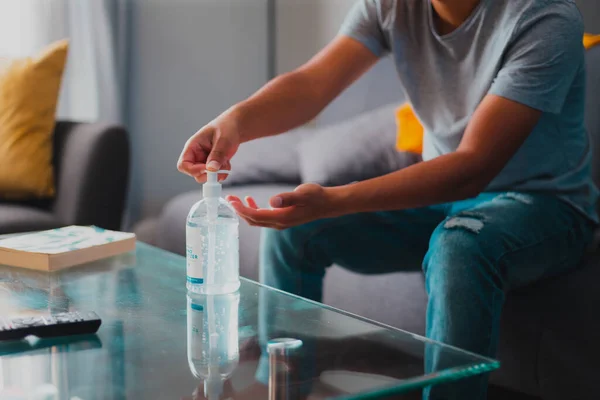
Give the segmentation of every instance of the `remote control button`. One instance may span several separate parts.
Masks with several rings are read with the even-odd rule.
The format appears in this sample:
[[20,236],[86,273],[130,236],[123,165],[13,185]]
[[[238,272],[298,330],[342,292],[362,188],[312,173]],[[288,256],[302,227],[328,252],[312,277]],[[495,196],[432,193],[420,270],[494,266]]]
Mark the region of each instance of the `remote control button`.
[[37,326],[44,325],[43,319],[39,317],[29,317],[31,318],[26,318],[22,320],[21,324],[25,326]]
[[26,318],[16,318],[12,320],[12,325],[13,323],[14,328],[21,328],[37,326],[44,325],[43,319],[40,317],[28,317]]
[[57,324],[69,323],[73,322],[72,316],[68,313],[60,313],[62,314],[58,314],[54,315]]
[[12,325],[12,329],[19,329],[27,327],[27,325],[25,324],[23,324],[23,319],[21,318],[16,318],[11,320]]

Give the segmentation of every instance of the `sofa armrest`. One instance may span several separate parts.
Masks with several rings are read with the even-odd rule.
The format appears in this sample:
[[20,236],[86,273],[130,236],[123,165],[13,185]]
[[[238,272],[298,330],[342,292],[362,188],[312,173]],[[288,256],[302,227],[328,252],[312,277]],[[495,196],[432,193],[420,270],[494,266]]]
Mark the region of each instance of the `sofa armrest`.
[[126,130],[118,126],[95,123],[79,123],[60,121],[56,125],[54,139],[54,158],[56,182],[56,197],[53,206],[53,212],[62,224],[95,225],[109,229],[120,229],[125,205],[129,171],[129,143]]

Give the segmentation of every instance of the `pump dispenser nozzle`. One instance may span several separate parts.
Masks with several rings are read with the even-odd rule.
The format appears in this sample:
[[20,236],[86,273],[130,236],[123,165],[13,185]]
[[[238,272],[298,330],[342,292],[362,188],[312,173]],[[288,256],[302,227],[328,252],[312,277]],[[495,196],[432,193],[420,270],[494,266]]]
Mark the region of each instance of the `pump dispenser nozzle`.
[[230,171],[227,170],[213,171],[206,170],[207,177],[207,181],[203,185],[203,198],[218,198],[221,196],[222,184],[218,180],[218,174],[225,174],[229,175]]

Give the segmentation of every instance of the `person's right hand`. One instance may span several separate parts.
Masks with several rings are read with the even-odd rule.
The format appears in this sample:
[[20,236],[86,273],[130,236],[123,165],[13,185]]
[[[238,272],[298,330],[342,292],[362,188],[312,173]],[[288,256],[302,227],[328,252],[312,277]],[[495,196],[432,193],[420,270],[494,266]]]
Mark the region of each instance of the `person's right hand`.
[[[230,160],[236,152],[241,142],[236,119],[231,113],[225,113],[201,129],[190,138],[186,143],[177,163],[177,167],[179,171],[192,177],[199,183],[206,182],[206,176],[205,171],[231,170]],[[225,175],[220,175],[219,180],[225,179]]]

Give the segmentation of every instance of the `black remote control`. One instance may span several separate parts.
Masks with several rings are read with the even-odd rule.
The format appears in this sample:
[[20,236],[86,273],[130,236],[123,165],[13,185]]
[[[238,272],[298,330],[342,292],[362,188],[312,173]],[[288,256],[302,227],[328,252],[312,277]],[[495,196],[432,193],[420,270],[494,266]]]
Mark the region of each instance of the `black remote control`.
[[11,340],[19,340],[31,335],[41,338],[76,335],[89,334],[96,333],[101,324],[101,320],[97,314],[93,312],[66,312],[52,315],[10,318],[4,318],[0,317],[0,341]]

